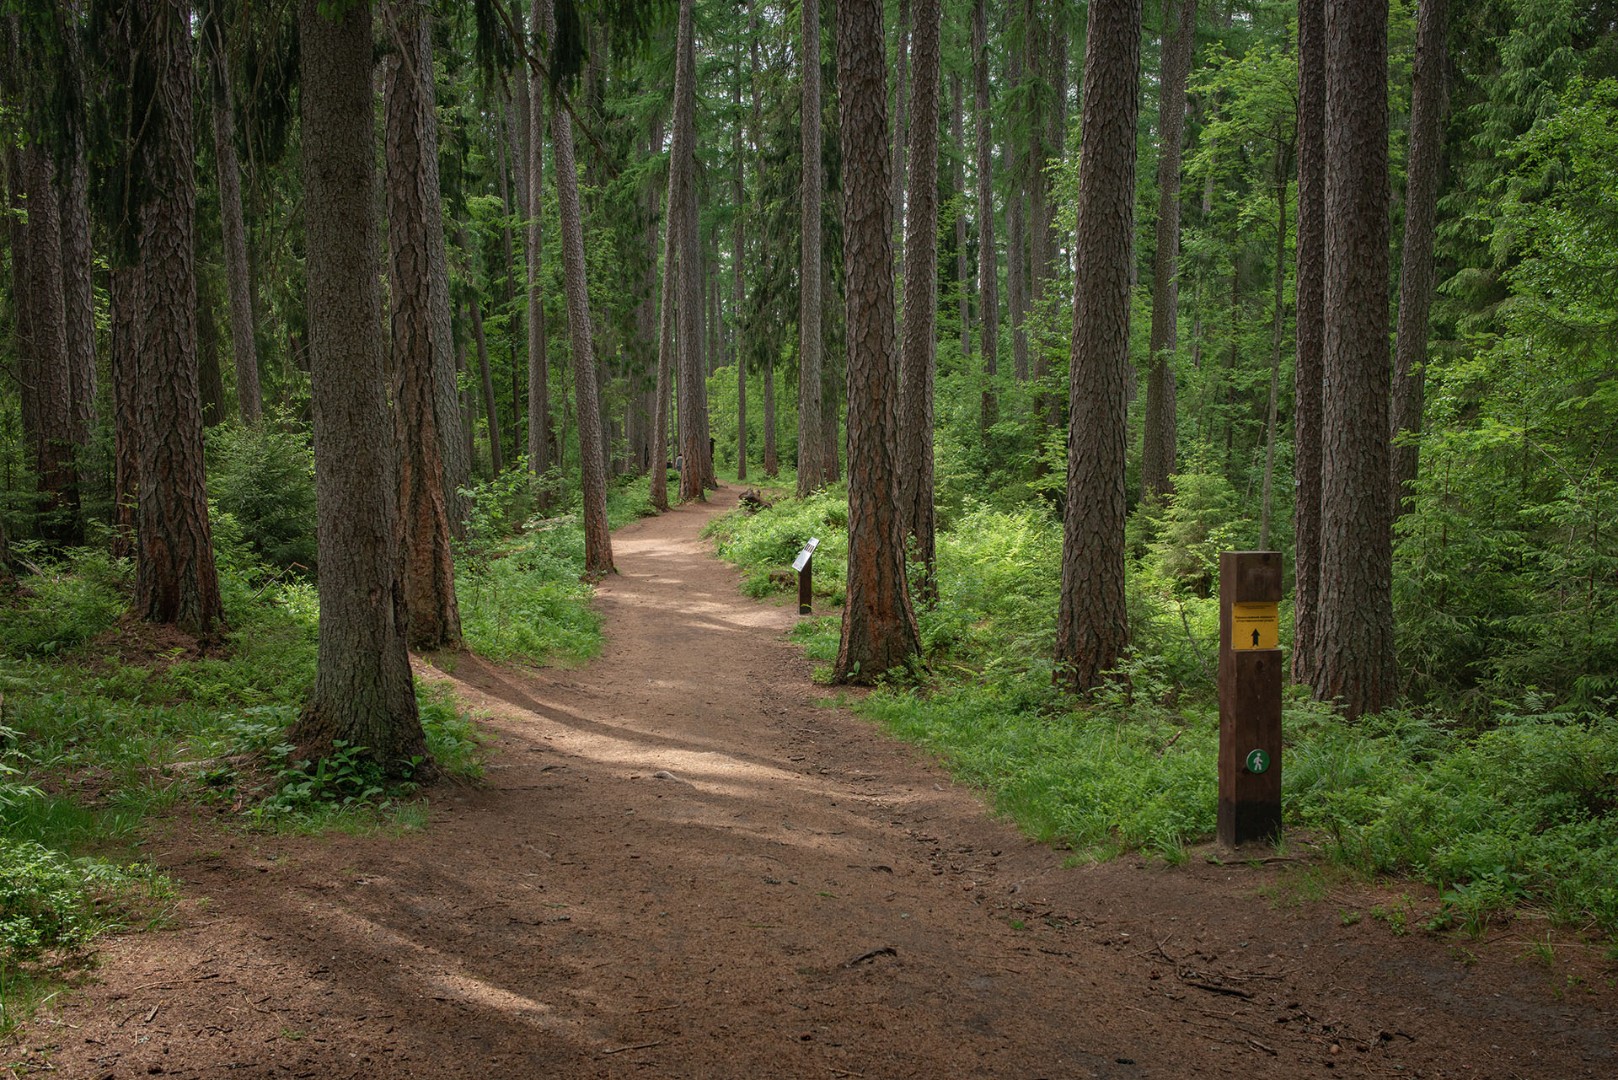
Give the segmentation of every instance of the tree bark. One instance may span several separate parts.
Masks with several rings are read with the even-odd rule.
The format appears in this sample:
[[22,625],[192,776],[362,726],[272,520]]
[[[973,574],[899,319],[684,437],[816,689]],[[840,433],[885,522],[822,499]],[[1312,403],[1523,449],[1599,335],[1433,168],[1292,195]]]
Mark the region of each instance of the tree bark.
[[479,367],[487,424],[492,473],[497,476],[503,469],[503,462],[499,420],[482,314],[480,297],[474,291],[469,300],[471,320]]
[[205,641],[222,630],[223,612],[211,538],[203,454],[203,429],[197,363],[193,117],[193,76],[189,19],[185,6],[160,0],[142,0],[137,85],[152,88],[143,116],[141,179],[138,186],[139,248],[142,271],[142,333],[137,365],[140,472],[136,609],[145,620],[173,625]]
[[[1319,589],[1322,455],[1321,441],[1324,368],[1325,176],[1325,0],[1298,0],[1299,71],[1297,149],[1298,212],[1296,250],[1296,337],[1294,422],[1295,547],[1294,632],[1292,679],[1312,686],[1317,665],[1316,628]],[[1211,186],[1204,194],[1204,218],[1211,201]]]
[[821,206],[823,185],[821,155],[820,0],[803,0],[800,8],[801,93],[800,267],[797,489],[800,498],[809,495],[825,483],[822,449],[821,386],[822,348]]
[[999,324],[997,259],[995,247],[987,26],[984,0],[975,0],[972,18],[972,40],[974,83],[974,118],[976,127],[977,207],[979,242],[978,284],[983,386],[980,407],[980,426],[985,435],[996,420],[997,405],[993,382],[996,375]]
[[1166,494],[1172,490],[1172,476],[1176,469],[1176,375],[1173,358],[1177,346],[1180,179],[1186,88],[1195,42],[1196,0],[1170,0],[1165,4],[1159,100],[1159,157],[1157,173],[1158,198],[1153,267],[1153,298],[1141,473],[1143,494]]
[[[1006,177],[1007,284],[1007,315],[1011,333],[1014,378],[1020,383],[1026,383],[1031,375],[1025,322],[1027,310],[1028,225],[1026,191],[1031,154],[1012,132],[1010,124],[1003,133],[1002,170]],[[1022,50],[1010,49],[1007,60],[1007,77],[1012,95],[1025,101],[1032,95],[1031,78],[1025,79]],[[1030,130],[1037,131],[1037,111],[1030,108]]]
[[313,693],[292,733],[301,753],[324,758],[339,739],[396,773],[407,773],[428,754],[418,712],[405,638],[407,614],[399,582],[401,571],[396,528],[397,468],[385,389],[375,217],[371,7],[351,4],[338,20],[321,14],[321,0],[303,0],[300,6],[301,98],[308,292],[320,572],[319,648]]
[[257,425],[262,419],[262,396],[256,348],[252,287],[243,211],[239,161],[236,149],[230,61],[222,5],[217,5],[206,20],[206,44],[211,85],[212,136],[214,144],[224,252],[229,295],[231,336],[238,409],[244,424]]
[[[580,446],[580,462],[587,577],[598,579],[615,571],[606,512],[606,477],[586,273],[582,216],[577,181],[571,115],[554,103],[550,111],[557,194],[562,244],[564,288],[566,296]],[[546,25],[552,25],[550,0],[540,0]]]
[[[910,100],[911,0],[899,0],[895,50],[894,119],[892,134],[892,166],[891,177],[895,244],[894,249],[895,279],[902,284],[907,280],[904,270],[905,252],[907,240],[905,199]],[[902,338],[904,301],[908,294],[901,292],[896,308]]]
[[887,99],[881,0],[838,0],[837,48],[844,192],[844,230],[848,341],[849,515],[847,589],[839,649],[833,676],[834,682],[870,684],[895,666],[912,664],[920,651],[919,635],[908,593],[902,523],[896,499],[898,366],[895,347],[890,165],[886,115]]
[[65,335],[71,399],[70,438],[75,448],[76,480],[82,490],[95,476],[79,459],[88,445],[95,422],[97,383],[95,304],[93,273],[95,256],[91,236],[85,94],[86,88],[83,52],[79,24],[82,3],[69,1],[57,5],[57,28],[63,44],[62,69],[59,77],[68,113],[61,152],[60,203],[61,255],[64,292]]
[[934,518],[933,428],[934,424],[934,373],[936,342],[938,139],[942,12],[941,0],[917,0],[912,48],[914,59],[910,138],[911,170],[906,246],[909,254],[904,271],[905,310],[900,378],[898,505],[901,533],[910,539],[910,557],[922,566],[920,590],[924,598],[936,598],[936,551]]
[[[746,233],[745,208],[745,175],[744,170],[741,77],[741,65],[738,61],[733,82],[733,101],[736,117],[733,141],[734,175],[734,196],[732,305],[735,328],[733,351],[737,382],[737,481],[747,480],[748,432],[747,389],[747,364],[740,331],[745,289],[744,269]],[[757,27],[756,3],[749,2],[749,38],[756,41]],[[752,80],[756,83],[756,43],[753,49]],[[753,123],[756,131],[756,108]]]
[[20,369],[25,429],[31,437],[30,456],[41,501],[38,519],[40,536],[58,544],[78,544],[83,538],[78,477],[72,369],[69,360],[59,195],[55,165],[50,147],[36,142],[21,150],[27,219],[25,253],[21,262],[26,272],[26,288],[17,305],[28,309],[20,319],[22,353]]
[[964,110],[962,82],[958,73],[952,71],[950,77],[952,99],[951,136],[955,149],[953,189],[958,199],[955,221],[956,272],[959,295],[960,345],[963,363],[971,357],[971,301],[970,272],[965,209],[968,196],[965,184],[963,163],[967,153],[964,135]]
[[455,459],[461,449],[447,275],[439,184],[432,65],[430,12],[420,0],[386,0],[383,10],[397,54],[387,66],[384,90],[386,141],[386,194],[389,240],[394,419],[399,455],[399,543],[403,558],[402,590],[408,615],[407,640],[413,648],[428,650],[459,647],[461,636],[451,545]]
[[530,472],[541,477],[551,468],[550,451],[551,436],[548,373],[548,332],[542,286],[543,256],[543,227],[544,76],[537,70],[527,75],[529,83],[529,125],[527,134],[528,178],[526,245],[526,273],[528,324],[528,460]]
[[1287,210],[1288,183],[1291,166],[1289,147],[1287,152],[1278,152],[1276,166],[1277,227],[1275,249],[1275,270],[1273,282],[1271,359],[1268,404],[1266,414],[1265,460],[1262,479],[1260,536],[1258,550],[1269,551],[1273,513],[1273,484],[1278,432],[1278,408],[1280,369],[1285,327],[1286,244],[1288,231]]
[[1350,720],[1392,705],[1396,692],[1393,646],[1391,508],[1388,496],[1390,380],[1387,329],[1389,238],[1388,203],[1387,0],[1326,0],[1326,30],[1324,356],[1326,392],[1323,399],[1320,576],[1318,639],[1319,663],[1312,687],[1322,700],[1337,700]]
[[677,31],[673,139],[671,145],[670,216],[677,224],[678,251],[676,287],[676,354],[678,373],[678,444],[683,467],[680,472],[680,499],[701,501],[711,465],[707,438],[705,388],[707,375],[702,361],[704,288],[695,184],[695,57],[692,0],[681,0]]
[[138,414],[139,388],[137,380],[138,351],[141,332],[139,270],[135,265],[114,265],[109,272],[110,366],[113,402],[114,469],[112,554],[116,558],[133,557],[138,539],[137,531],[139,486],[138,433]]
[[1077,268],[1070,373],[1067,499],[1064,517],[1063,571],[1055,655],[1058,681],[1080,692],[1094,689],[1121,658],[1130,638],[1124,587],[1125,463],[1127,429],[1126,376],[1128,357],[1141,15],[1141,0],[1092,0],[1089,11],[1083,90],[1083,126],[1076,242]]
[[1392,509],[1395,520],[1403,513],[1403,504],[1417,475],[1420,448],[1413,438],[1421,432],[1424,397],[1424,377],[1434,279],[1435,216],[1443,142],[1442,124],[1447,110],[1448,0],[1422,0],[1418,14],[1417,47],[1410,126],[1410,136],[1392,406],[1390,424],[1393,437],[1391,487]]

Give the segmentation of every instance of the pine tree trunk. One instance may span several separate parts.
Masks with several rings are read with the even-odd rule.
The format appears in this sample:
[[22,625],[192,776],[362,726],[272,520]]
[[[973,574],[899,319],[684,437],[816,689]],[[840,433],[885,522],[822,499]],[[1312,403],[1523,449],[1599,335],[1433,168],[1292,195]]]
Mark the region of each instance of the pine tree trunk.
[[[555,174],[562,244],[564,288],[566,296],[579,433],[581,481],[585,543],[585,575],[596,580],[614,571],[611,541],[606,512],[606,481],[603,445],[586,274],[582,218],[574,154],[572,119],[568,112],[553,102],[551,121]],[[551,0],[541,0],[545,25],[552,25]]]
[[550,452],[551,437],[548,374],[548,332],[542,286],[543,254],[543,224],[544,75],[535,70],[528,75],[530,108],[527,134],[528,178],[526,245],[526,275],[528,322],[528,459],[530,472],[537,476],[543,476],[551,467]]
[[[1049,350],[1035,337],[1030,315],[1040,310],[1044,297],[1044,286],[1049,275],[1048,260],[1046,147],[1048,104],[1056,85],[1048,78],[1044,25],[1035,0],[1023,0],[1024,69],[1030,81],[1030,109],[1028,141],[1025,160],[1027,201],[1026,242],[1027,271],[1024,278],[1023,345],[1032,378],[1044,381],[1049,375]],[[1036,410],[1035,417],[1043,415],[1042,411]]]
[[384,90],[386,126],[386,196],[389,238],[394,420],[399,453],[399,542],[403,558],[402,588],[408,616],[407,639],[412,647],[425,650],[459,647],[461,635],[450,542],[452,530],[452,458],[460,452],[448,285],[442,228],[432,70],[430,12],[420,0],[387,0],[382,10],[399,54],[387,65]]
[[1389,275],[1387,49],[1387,0],[1327,0],[1326,28],[1324,359],[1326,392],[1323,398],[1318,668],[1312,685],[1318,698],[1338,701],[1350,720],[1392,705],[1396,694],[1391,593],[1392,553],[1388,425],[1390,398],[1387,300]]
[[222,630],[223,612],[212,546],[204,466],[202,413],[198,382],[194,252],[195,190],[193,134],[193,78],[189,19],[184,7],[157,0],[142,3],[139,68],[150,74],[151,99],[139,113],[144,117],[142,181],[138,189],[139,249],[142,268],[142,334],[137,363],[140,472],[136,610],[145,620],[174,625],[204,641]]
[[[1027,241],[1026,188],[1029,159],[1017,139],[1007,134],[1002,154],[1002,170],[1008,179],[1006,203],[1007,253],[1007,315],[1011,333],[1014,376],[1019,383],[1025,383],[1030,376],[1026,329],[1026,270],[1028,263]],[[1024,77],[1022,51],[1011,49],[1007,60],[1007,76],[1013,95],[1026,99],[1031,89]],[[1033,117],[1030,126],[1037,131],[1037,117]]]
[[[734,178],[733,269],[732,298],[733,320],[736,328],[733,352],[737,382],[737,481],[747,480],[748,434],[747,389],[747,366],[740,330],[745,290],[744,271],[746,230],[745,199],[745,184],[741,114],[741,65],[738,61],[733,84],[733,104],[737,118],[733,138]],[[757,26],[756,5],[749,3],[749,36],[756,40]],[[756,80],[756,48],[755,44],[754,63]]]
[[955,148],[953,189],[958,199],[955,221],[956,274],[959,290],[960,347],[963,362],[971,357],[971,289],[965,206],[967,201],[963,164],[967,153],[964,136],[964,110],[962,82],[958,73],[952,71],[950,77],[952,98],[951,137]]
[[898,505],[901,533],[910,540],[910,557],[922,565],[921,593],[928,598],[936,597],[936,547],[934,531],[934,474],[933,469],[934,373],[936,342],[938,136],[942,10],[940,0],[917,0],[912,48],[914,59],[910,145],[911,167],[904,294],[906,299],[900,378]]
[[848,340],[849,513],[847,589],[840,644],[833,676],[834,682],[870,684],[895,666],[912,664],[920,651],[919,635],[908,595],[902,523],[896,500],[898,421],[897,415],[898,363],[895,348],[890,162],[886,116],[886,72],[881,0],[838,0],[837,48],[844,192],[844,229]]
[[993,382],[996,375],[999,325],[998,280],[993,201],[993,171],[990,114],[988,50],[985,0],[975,0],[972,18],[972,39],[974,82],[974,116],[976,128],[977,208],[979,243],[978,285],[983,384],[980,411],[980,426],[985,435],[997,418],[997,405]]
[[204,278],[197,281],[196,340],[198,367],[198,385],[202,414],[202,422],[205,429],[218,425],[224,418],[224,390],[220,359],[220,343],[214,307],[215,297],[209,283]]
[[1270,550],[1273,513],[1273,484],[1277,446],[1280,367],[1284,340],[1285,322],[1286,244],[1288,232],[1287,211],[1288,178],[1291,166],[1289,147],[1288,152],[1278,153],[1276,169],[1277,223],[1272,305],[1272,332],[1269,392],[1266,420],[1265,460],[1262,479],[1260,536],[1258,550]]
[[234,106],[231,94],[231,74],[225,28],[221,21],[223,4],[207,18],[206,44],[211,86],[211,112],[224,252],[229,294],[231,336],[238,409],[243,422],[254,427],[262,420],[262,397],[256,348],[251,279],[243,211],[239,163],[235,140]]
[[386,395],[376,252],[371,6],[351,4],[338,21],[323,15],[321,0],[303,0],[300,11],[302,145],[311,367],[315,395],[313,404],[320,570],[319,647],[314,690],[292,734],[303,755],[328,756],[336,739],[357,747],[395,773],[405,773],[427,756],[405,641],[407,614],[399,583],[401,569],[396,530],[397,463]]
[[681,500],[702,500],[711,462],[707,444],[705,386],[705,369],[702,361],[704,293],[699,222],[697,211],[695,153],[695,57],[692,0],[680,0],[676,60],[673,138],[671,145],[671,171],[670,217],[677,225],[678,248],[675,314],[675,333],[678,376],[678,445],[683,467],[680,471]]
[[666,512],[670,507],[667,486],[667,471],[671,459],[668,450],[669,415],[675,358],[674,353],[675,284],[678,272],[679,244],[679,221],[673,211],[677,194],[675,170],[670,166],[665,212],[663,256],[659,311],[658,364],[656,376],[653,451],[653,468],[649,499],[657,510]]
[[1083,126],[1076,242],[1077,266],[1070,373],[1067,499],[1064,520],[1063,570],[1055,656],[1058,681],[1080,692],[1094,689],[1121,658],[1130,638],[1124,587],[1125,464],[1127,421],[1125,388],[1128,359],[1141,15],[1141,0],[1092,0],[1089,11],[1083,90]]
[[797,467],[797,492],[800,497],[809,495],[825,483],[822,449],[821,390],[822,346],[821,203],[823,186],[821,152],[820,0],[803,0],[800,7],[801,84],[800,272]]
[[1448,0],[1422,0],[1418,14],[1417,56],[1414,75],[1396,347],[1391,430],[1395,440],[1401,435],[1411,436],[1392,446],[1391,498],[1393,515],[1397,520],[1417,474],[1420,447],[1412,438],[1421,432],[1424,397],[1424,377],[1434,279],[1435,216],[1443,140],[1442,124],[1447,110]]
[[[93,276],[95,256],[91,236],[86,119],[75,112],[67,118],[62,158],[65,163],[60,186],[61,255],[64,291],[65,335],[71,395],[70,438],[75,448],[76,478],[81,490],[94,482],[94,472],[80,462],[95,423],[97,385],[95,302]],[[82,4],[64,2],[57,7],[58,32],[65,46],[59,78],[69,102],[84,102],[86,91],[83,51],[78,22]]]
[[1171,492],[1176,463],[1176,376],[1173,359],[1177,344],[1181,150],[1184,130],[1186,85],[1194,49],[1196,0],[1172,0],[1165,4],[1159,100],[1159,157],[1157,173],[1158,198],[1153,269],[1153,300],[1141,470],[1143,494]]
[[[1294,421],[1295,548],[1294,635],[1292,679],[1312,686],[1317,668],[1316,632],[1320,566],[1324,317],[1325,163],[1325,27],[1324,0],[1299,0],[1298,15],[1299,72],[1297,146],[1298,212],[1296,248],[1296,339]],[[1211,204],[1211,186],[1205,193],[1204,206]]]
[[[503,469],[503,462],[499,420],[481,308],[481,300],[475,290],[469,299],[470,314],[482,388],[482,393],[487,424],[492,473],[497,476]],[[461,246],[465,245],[464,235],[461,239]]]
[[22,403],[38,491],[41,497],[38,531],[43,538],[59,544],[79,544],[83,536],[77,475],[72,368],[69,363],[59,195],[52,150],[42,144],[32,143],[21,152],[27,213],[26,241],[22,264],[26,270],[26,287],[18,306],[29,310],[18,320],[27,335],[20,336]]
[[[911,0],[899,0],[895,50],[894,119],[892,134],[892,202],[893,206],[895,279],[902,285],[907,280],[904,271],[906,236],[906,212],[905,199],[910,99]],[[902,338],[903,304],[905,295],[902,291],[896,309],[899,314],[900,335]]]
[[110,365],[113,405],[113,517],[112,554],[116,559],[134,556],[137,540],[137,521],[139,461],[137,357],[141,332],[139,270],[134,265],[114,265],[109,272]]

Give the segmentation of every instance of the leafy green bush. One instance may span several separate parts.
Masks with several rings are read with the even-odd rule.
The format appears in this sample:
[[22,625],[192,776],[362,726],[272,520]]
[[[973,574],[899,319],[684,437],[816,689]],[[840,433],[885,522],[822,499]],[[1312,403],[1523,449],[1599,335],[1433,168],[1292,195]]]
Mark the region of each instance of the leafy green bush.
[[127,605],[129,570],[100,552],[79,549],[68,552],[61,562],[36,563],[37,571],[21,578],[10,603],[0,603],[0,652],[12,656],[51,656],[73,649],[110,629]]
[[263,563],[278,570],[299,567],[312,578],[317,568],[316,500],[312,446],[305,431],[279,427],[268,421],[256,428],[228,422],[209,429],[207,441],[208,490],[213,503],[239,525],[240,536]]
[[0,834],[0,965],[32,959],[49,949],[73,949],[83,945],[106,925],[98,910],[105,894],[125,884],[125,876],[111,866],[92,860],[75,860],[31,841],[19,840]]
[[813,536],[821,540],[814,556],[814,584],[816,595],[829,598],[831,603],[841,603],[845,584],[847,553],[847,494],[842,488],[827,488],[805,499],[783,499],[765,513],[752,514],[739,510],[716,519],[704,529],[704,536],[716,539],[719,556],[740,565],[746,575],[743,588],[747,594],[757,597],[796,590],[796,579],[790,567],[800,548]]

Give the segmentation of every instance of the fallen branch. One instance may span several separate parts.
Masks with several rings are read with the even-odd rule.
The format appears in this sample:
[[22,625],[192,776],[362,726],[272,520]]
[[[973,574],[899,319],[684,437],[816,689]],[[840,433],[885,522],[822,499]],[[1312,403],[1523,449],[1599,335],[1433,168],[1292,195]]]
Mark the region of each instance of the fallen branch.
[[895,947],[889,946],[882,946],[856,956],[841,965],[845,968],[852,968],[858,965],[869,961],[879,956],[887,955],[894,956],[898,955]]
[[618,1047],[601,1051],[601,1056],[606,1056],[616,1054],[623,1052],[651,1048],[662,1044],[666,1040],[656,1040],[648,1042]]

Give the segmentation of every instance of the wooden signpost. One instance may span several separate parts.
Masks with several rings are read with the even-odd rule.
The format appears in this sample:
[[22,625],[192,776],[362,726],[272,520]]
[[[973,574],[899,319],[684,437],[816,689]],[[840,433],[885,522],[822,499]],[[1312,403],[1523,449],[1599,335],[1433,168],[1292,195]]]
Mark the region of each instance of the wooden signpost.
[[798,572],[799,598],[799,613],[805,615],[812,613],[812,558],[819,542],[818,538],[812,537],[800,551],[794,561],[793,569]]
[[1220,563],[1220,643],[1218,683],[1220,713],[1218,839],[1229,847],[1257,840],[1274,841],[1281,836],[1281,712],[1282,654],[1279,648],[1279,603],[1282,593],[1281,557],[1278,552],[1222,552]]

